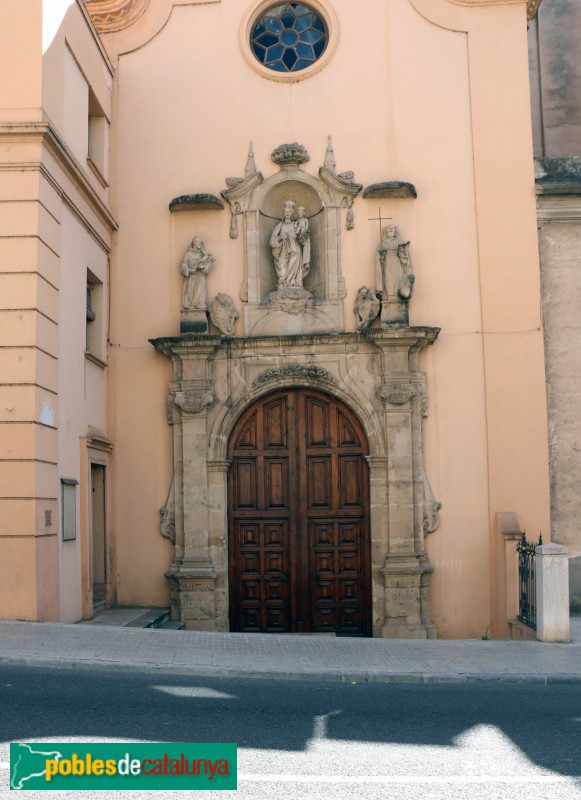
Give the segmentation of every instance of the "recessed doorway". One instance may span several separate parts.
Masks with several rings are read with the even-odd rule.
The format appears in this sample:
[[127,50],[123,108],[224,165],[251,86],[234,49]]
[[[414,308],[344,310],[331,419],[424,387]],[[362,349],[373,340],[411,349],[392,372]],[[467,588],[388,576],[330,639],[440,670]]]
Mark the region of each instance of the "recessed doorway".
[[230,436],[228,494],[229,544],[230,630],[256,632],[332,633],[343,636],[371,636],[371,595],[369,531],[367,440],[358,419],[343,402],[320,391],[292,387],[263,397],[243,413]]

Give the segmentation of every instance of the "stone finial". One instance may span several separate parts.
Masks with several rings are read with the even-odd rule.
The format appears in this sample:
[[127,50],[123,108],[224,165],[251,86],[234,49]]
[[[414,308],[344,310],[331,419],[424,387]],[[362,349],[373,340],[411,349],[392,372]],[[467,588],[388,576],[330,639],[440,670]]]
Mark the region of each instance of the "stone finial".
[[324,168],[325,167],[330,170],[335,172],[336,164],[332,142],[332,138],[329,134],[324,164]]
[[296,142],[279,145],[271,154],[272,161],[280,166],[291,165],[297,165],[305,163],[309,160],[309,155],[304,146]]
[[247,161],[245,171],[245,178],[248,178],[256,173],[257,171],[255,160],[253,147],[253,143],[251,141]]

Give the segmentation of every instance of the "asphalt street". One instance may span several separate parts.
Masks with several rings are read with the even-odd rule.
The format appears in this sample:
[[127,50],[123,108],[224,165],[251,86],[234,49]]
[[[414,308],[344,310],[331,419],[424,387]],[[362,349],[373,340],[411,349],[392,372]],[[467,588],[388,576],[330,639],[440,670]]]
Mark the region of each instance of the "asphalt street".
[[[9,799],[9,741],[118,741],[237,742],[239,747],[238,792],[116,792],[114,796],[165,798],[205,797],[270,798],[381,798],[413,800],[496,800],[572,800],[581,798],[581,686],[487,682],[458,685],[385,684],[191,677],[135,673],[0,666],[0,799]],[[103,799],[103,792],[42,792],[26,794],[61,800],[76,797]]]

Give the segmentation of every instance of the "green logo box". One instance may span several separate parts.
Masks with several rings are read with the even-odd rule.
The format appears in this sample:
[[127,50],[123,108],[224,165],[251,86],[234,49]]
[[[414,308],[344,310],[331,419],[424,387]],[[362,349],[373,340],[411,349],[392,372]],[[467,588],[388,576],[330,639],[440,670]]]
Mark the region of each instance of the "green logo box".
[[106,790],[237,790],[237,744],[231,743],[10,743],[10,790],[49,790],[53,791]]

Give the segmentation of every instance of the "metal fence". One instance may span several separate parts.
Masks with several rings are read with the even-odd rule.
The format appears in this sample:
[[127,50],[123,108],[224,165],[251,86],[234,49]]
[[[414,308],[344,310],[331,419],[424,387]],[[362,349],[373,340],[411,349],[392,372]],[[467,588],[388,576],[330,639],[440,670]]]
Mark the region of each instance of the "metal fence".
[[536,630],[536,556],[535,547],[542,545],[542,535],[539,536],[538,545],[527,541],[525,531],[517,546],[519,569],[519,610],[518,619],[524,624]]

